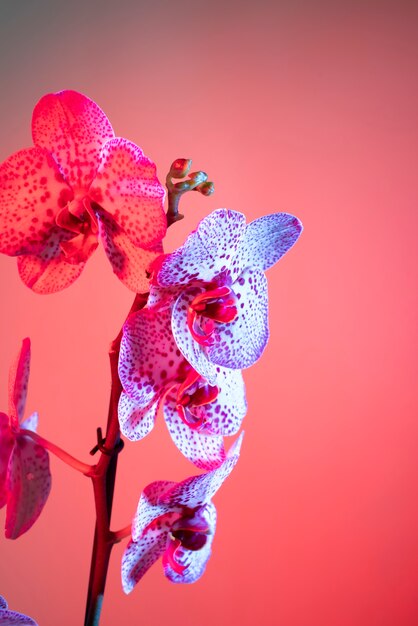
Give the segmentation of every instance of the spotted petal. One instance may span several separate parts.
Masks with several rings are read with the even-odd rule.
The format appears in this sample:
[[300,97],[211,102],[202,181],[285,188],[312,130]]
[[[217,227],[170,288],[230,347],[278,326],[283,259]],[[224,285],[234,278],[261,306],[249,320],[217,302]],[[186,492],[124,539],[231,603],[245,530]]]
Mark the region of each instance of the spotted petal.
[[92,196],[115,220],[134,245],[146,248],[153,246],[164,238],[167,226],[163,205],[165,192],[156,175],[155,165],[145,156],[140,148],[128,140],[120,138],[115,138],[105,144],[101,157],[101,163],[91,191]]
[[192,550],[182,547],[176,551],[176,562],[181,566],[186,568],[180,573],[172,568],[167,560],[163,556],[164,573],[173,583],[192,583],[198,580],[204,572],[211,553],[212,544],[216,527],[216,510],[214,505],[210,502],[205,508],[203,515],[207,520],[210,529],[210,533],[207,537],[205,545],[200,550]]
[[239,275],[247,267],[256,267],[263,270],[266,270],[275,264],[296,242],[302,231],[302,225],[298,218],[286,213],[276,213],[263,216],[253,221],[247,226],[244,239],[239,251],[239,254],[233,269],[234,276]]
[[208,503],[221,486],[224,481],[229,475],[236,464],[238,460],[243,434],[241,434],[231,447],[223,464],[210,472],[189,478],[177,484],[160,496],[158,501],[163,505],[171,507],[178,505],[184,506],[190,508],[194,508]]
[[184,245],[174,252],[160,259],[155,267],[156,273],[156,283],[161,286],[171,286],[181,284],[187,284],[197,280],[209,282],[216,276],[229,268],[242,242],[245,232],[245,216],[238,212],[225,209],[215,211],[201,221],[197,229],[189,235]]
[[36,105],[33,113],[32,124],[32,134],[35,145],[43,147],[50,151],[59,165],[62,174],[74,190],[87,190],[96,174],[100,159],[101,150],[106,141],[115,136],[109,121],[103,111],[91,100],[82,94],[69,90],[45,95]]
[[192,429],[181,420],[176,409],[176,401],[174,397],[170,395],[166,397],[164,404],[164,415],[168,429],[173,440],[178,449],[197,467],[204,470],[212,470],[222,464],[226,456],[222,436],[208,434]]
[[144,406],[138,405],[136,401],[130,398],[126,393],[122,392],[119,400],[118,409],[118,417],[122,434],[131,441],[138,441],[150,433],[154,426],[158,408],[158,398],[156,397],[149,403]]
[[137,293],[143,293],[149,291],[149,281],[147,277],[147,273],[149,265],[162,253],[162,243],[158,242],[150,248],[146,249],[134,244],[122,228],[111,215],[101,210],[97,210],[99,232],[104,248],[106,254],[112,266],[114,272],[127,288]]
[[168,513],[173,512],[173,508],[164,502],[160,502],[161,496],[171,488],[178,484],[170,481],[156,481],[147,485],[141,495],[132,525],[132,540],[138,541],[145,529],[158,518]]
[[49,239],[43,250],[38,255],[27,255],[18,257],[18,268],[19,274],[23,282],[36,293],[43,294],[51,294],[62,290],[71,285],[80,275],[85,266],[84,262],[74,264],[67,262],[61,250],[60,245],[61,242],[67,240],[71,237],[71,233],[66,233],[57,227],[51,230]]
[[199,290],[193,288],[186,289],[180,295],[173,306],[171,323],[172,325],[172,333],[176,343],[185,358],[196,371],[207,380],[210,385],[216,385],[217,373],[216,366],[208,360],[205,347],[196,342],[193,338],[188,327],[187,320],[189,307]]
[[216,323],[212,338],[212,342],[207,348],[207,358],[213,363],[232,369],[242,369],[250,366],[256,362],[261,355],[267,343],[269,334],[268,327],[268,311],[267,280],[262,270],[247,268],[233,285],[233,290],[239,301],[237,317],[231,322],[226,324]]
[[49,494],[51,485],[51,477],[49,469],[49,458],[46,450],[27,437],[22,435],[17,437],[15,445],[10,456],[7,483],[7,489],[9,493],[9,499],[7,504],[6,527],[6,538],[15,539],[28,530],[38,518],[45,504]]
[[0,413],[0,509],[7,503],[8,494],[7,487],[7,475],[9,460],[14,444],[14,437],[10,425],[9,417],[5,413]]
[[17,430],[19,425],[22,420],[24,412],[26,401],[30,368],[30,338],[24,338],[21,349],[15,361],[10,369],[9,376],[9,414],[11,422]]
[[7,604],[4,598],[0,596],[0,626],[37,626],[37,623],[31,618],[20,613],[13,611],[7,609]]
[[126,594],[130,593],[134,587],[159,557],[164,553],[167,541],[167,537],[171,527],[172,520],[177,514],[168,513],[156,520],[146,528],[137,541],[130,541],[124,553],[122,560],[122,583],[123,589]]
[[179,367],[183,360],[173,338],[170,327],[171,313],[169,309],[157,312],[147,309],[142,309],[130,316],[124,326],[120,350],[119,367],[119,375],[125,392],[141,406],[145,406],[153,400],[163,389],[168,384],[174,384],[178,376]]
[[13,256],[22,254],[39,253],[47,246],[51,231],[55,226],[55,217],[60,207],[65,206],[66,201],[72,199],[72,193],[61,176],[58,167],[48,152],[44,148],[36,147],[22,150],[9,157],[0,167],[0,252]]

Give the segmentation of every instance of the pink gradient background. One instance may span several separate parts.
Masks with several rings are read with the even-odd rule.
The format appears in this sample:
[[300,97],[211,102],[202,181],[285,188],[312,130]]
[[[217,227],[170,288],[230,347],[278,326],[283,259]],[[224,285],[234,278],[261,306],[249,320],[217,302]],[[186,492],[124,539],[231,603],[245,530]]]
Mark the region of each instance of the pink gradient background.
[[[243,452],[238,466],[215,499],[219,516],[213,554],[204,577],[193,586],[175,586],[165,580],[158,562],[128,598],[122,593],[119,570],[123,544],[114,548],[101,624],[253,626],[415,626],[418,622],[417,286],[418,6],[416,2],[306,2],[210,4],[199,0],[145,4],[119,0],[107,8],[103,2],[2,1],[0,8],[0,62],[3,89],[0,105],[0,160],[30,143],[31,108],[44,93],[69,88],[86,93],[103,107],[118,134],[137,142],[156,163],[162,179],[173,158],[192,156],[195,168],[205,169],[216,184],[216,193],[209,200],[195,194],[182,202],[187,218],[170,230],[166,249],[176,247],[206,213],[221,206],[243,211],[250,219],[281,209],[301,217],[306,229],[296,247],[269,273],[271,340],[261,361],[245,373],[249,403]],[[33,357],[27,410],[40,412],[40,433],[87,462],[97,426],[105,424],[109,387],[107,348],[120,326],[133,298],[113,275],[100,250],[71,289],[50,297],[35,296],[19,282],[15,259],[0,257],[1,293],[1,328],[0,409],[7,409],[7,371],[23,337],[31,336]],[[88,481],[52,458],[53,490],[41,518],[28,534],[14,542],[0,538],[0,590],[12,607],[33,616],[41,626],[73,626],[82,624],[93,530],[92,490]],[[114,528],[128,524],[142,488],[153,479],[181,479],[194,473],[194,467],[178,455],[162,421],[144,443],[128,444],[120,459],[114,514]]]

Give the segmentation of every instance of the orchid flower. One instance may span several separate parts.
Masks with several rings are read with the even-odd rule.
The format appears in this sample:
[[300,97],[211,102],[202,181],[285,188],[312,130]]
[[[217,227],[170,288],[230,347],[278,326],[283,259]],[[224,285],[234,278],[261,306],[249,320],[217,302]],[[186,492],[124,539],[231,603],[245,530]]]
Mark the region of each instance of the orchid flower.
[[157,179],[155,166],[136,145],[125,139],[115,137],[111,124],[104,113],[92,100],[74,91],[66,90],[44,96],[35,107],[32,120],[32,135],[35,146],[15,153],[0,166],[0,252],[18,257],[18,270],[24,283],[38,293],[52,293],[68,287],[81,273],[87,260],[96,248],[100,237],[115,273],[126,286],[136,292],[147,291],[146,267],[162,250],[161,241],[166,231],[166,219],[163,208],[164,189]]
[[250,366],[260,357],[267,343],[269,333],[267,313],[267,283],[264,271],[276,263],[293,245],[301,233],[302,225],[296,217],[283,212],[264,216],[246,225],[245,216],[238,212],[219,208],[201,221],[197,229],[189,235],[184,245],[172,253],[159,256],[150,268],[153,273],[148,306],[158,310],[172,306],[171,327],[176,344],[187,361],[211,385],[216,385],[219,377],[218,367],[239,370]]
[[49,467],[49,457],[47,451],[22,431],[27,430],[36,431],[39,416],[35,413],[22,422],[25,406],[28,384],[30,361],[30,339],[25,339],[16,361],[10,372],[9,385],[9,415],[0,412],[0,508],[7,505],[5,532],[7,538],[15,539],[28,530],[38,518],[47,500],[51,486],[51,477]]
[[37,623],[31,618],[20,613],[13,611],[9,610],[6,600],[0,595],[0,626],[12,626],[16,625],[25,626],[37,626]]
[[209,470],[219,465],[226,459],[222,436],[235,434],[239,429],[246,410],[245,388],[241,373],[217,366],[217,386],[211,386],[186,361],[175,344],[170,325],[171,313],[169,309],[158,311],[145,308],[132,314],[125,323],[121,342],[119,364],[119,376],[124,390],[119,400],[119,420],[122,432],[129,440],[140,440],[152,430],[160,404],[163,404],[164,417],[173,440],[181,452],[199,468]]
[[243,432],[230,449],[223,464],[210,472],[189,478],[179,483],[164,481],[154,482],[147,486],[141,496],[132,526],[132,538],[125,551],[122,561],[122,582],[124,591],[128,594],[157,559],[162,556],[164,571],[167,578],[176,583],[193,583],[204,573],[210,553],[216,525],[216,510],[211,500],[238,461]]

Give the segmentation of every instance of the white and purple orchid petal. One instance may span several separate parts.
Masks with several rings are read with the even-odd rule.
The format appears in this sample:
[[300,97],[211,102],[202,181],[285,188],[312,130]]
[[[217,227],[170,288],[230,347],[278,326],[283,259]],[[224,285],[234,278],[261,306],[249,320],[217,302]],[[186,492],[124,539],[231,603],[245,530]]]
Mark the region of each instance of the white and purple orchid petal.
[[[206,352],[206,347],[195,341],[192,336],[188,324],[188,314],[190,306],[196,295],[200,291],[195,288],[191,288],[183,291],[174,304],[172,311],[171,325],[174,339],[178,347],[185,358],[196,371],[212,385],[216,385],[217,373],[215,365],[209,361]],[[205,318],[202,318],[201,331],[204,336],[206,322]]]
[[163,555],[163,563],[165,576],[174,583],[192,583],[198,580],[204,572],[211,553],[212,544],[216,527],[216,510],[213,503],[209,503],[205,508],[202,514],[208,522],[209,532],[206,536],[204,545],[199,549],[191,550],[181,544],[175,552],[175,560],[173,563],[173,558],[166,558],[167,552]]
[[121,569],[123,591],[127,594],[131,592],[135,586],[148,570],[158,559],[164,552],[166,548],[167,538],[175,514],[169,513],[156,520],[144,530],[140,537],[135,541],[130,541],[122,557],[122,571]]
[[37,623],[31,618],[20,613],[13,611],[7,609],[7,605],[4,598],[0,598],[5,604],[4,608],[0,603],[0,626],[37,626]]
[[211,435],[188,426],[180,417],[176,407],[176,399],[173,395],[168,395],[165,400],[163,406],[165,420],[169,431],[174,443],[180,451],[185,456],[198,468],[208,471],[220,466],[226,458],[226,454],[223,443],[223,436]]
[[20,351],[10,369],[9,374],[9,415],[12,426],[17,430],[23,417],[26,401],[29,377],[31,349],[29,338],[24,338]]
[[23,254],[39,253],[47,246],[51,231],[55,226],[55,217],[59,210],[71,199],[73,195],[67,184],[62,178],[56,164],[49,153],[41,148],[35,147],[22,150],[9,157],[0,167],[0,252],[13,256]]
[[140,148],[128,140],[120,138],[114,138],[106,143],[103,147],[100,166],[89,195],[106,211],[111,215],[133,244],[145,248],[149,248],[160,242],[165,237],[167,226],[166,216],[163,207],[165,191],[156,175],[156,168],[153,162],[145,156]]
[[237,258],[236,263],[232,269],[232,273],[234,277],[240,274],[247,267],[256,267],[263,270],[266,270],[275,264],[297,241],[301,233],[303,228],[300,220],[291,214],[283,213],[276,213],[263,216],[250,223],[247,227],[244,239]]
[[133,541],[138,541],[146,528],[158,518],[169,513],[181,512],[181,509],[175,505],[171,506],[163,502],[160,502],[160,498],[170,489],[174,487],[177,483],[170,481],[156,481],[146,486],[140,497],[136,513],[132,523],[132,537]]
[[217,468],[207,473],[189,478],[177,484],[160,495],[159,502],[169,507],[180,506],[194,508],[208,503],[221,486],[224,481],[229,475],[236,464],[238,460],[243,434],[242,432],[228,452],[225,461]]
[[87,190],[95,176],[99,165],[101,150],[104,144],[110,139],[114,137],[114,132],[108,119],[99,106],[90,99],[82,94],[71,90],[66,90],[45,95],[35,106],[32,119],[32,134],[35,145],[45,148],[52,153],[60,168],[62,174],[74,190]]
[[126,393],[122,392],[119,400],[118,409],[118,415],[121,433],[131,441],[137,441],[143,438],[150,433],[154,426],[158,408],[158,398],[156,398],[149,404],[145,406],[139,406],[136,401],[130,398]]
[[171,287],[163,288],[158,287],[151,284],[147,304],[147,308],[154,309],[160,311],[167,308],[171,308],[183,290],[183,286],[175,286]]
[[180,366],[184,361],[176,345],[171,332],[171,310],[156,311],[144,308],[130,315],[123,328],[123,336],[121,342],[119,362],[119,376],[125,392],[141,406],[148,404],[162,392],[167,385],[172,385],[178,379]]
[[21,422],[20,427],[21,429],[30,430],[34,432],[38,431],[37,430],[38,425],[39,421],[39,416],[37,412],[33,412],[32,414],[23,421]]
[[7,609],[8,605],[7,606],[7,602],[3,596],[0,596],[0,609]]
[[6,488],[9,493],[6,518],[6,538],[15,539],[28,530],[38,518],[47,500],[51,486],[51,476],[49,468],[49,457],[47,451],[28,437],[21,435],[16,438],[16,442],[10,455]]
[[217,275],[228,270],[234,257],[237,253],[244,237],[245,231],[245,216],[238,212],[225,209],[220,209],[215,211],[201,221],[197,229],[189,235],[184,245],[171,254],[159,259],[155,268],[156,272],[155,283],[161,286],[185,285],[197,281],[212,282]]
[[7,475],[10,456],[14,445],[15,439],[11,429],[9,416],[3,413],[0,413],[0,509],[7,503],[8,496],[7,483]]
[[42,251],[36,255],[31,255],[19,256],[17,260],[19,274],[23,282],[36,293],[43,294],[50,294],[63,290],[72,284],[80,275],[84,267],[85,263],[81,262],[77,264],[67,262],[60,246],[63,241],[68,241],[72,234],[56,227],[51,232],[47,243]]
[[211,362],[227,368],[242,369],[251,366],[259,359],[267,343],[269,334],[268,325],[268,309],[267,280],[262,270],[247,268],[232,286],[238,302],[237,308],[238,313],[235,319],[229,323],[216,323],[211,337],[212,341],[206,348],[207,357]]
[[151,264],[162,252],[162,244],[159,242],[152,247],[148,249],[135,245],[113,217],[101,210],[97,210],[97,213],[100,237],[104,247],[105,252],[112,266],[114,272],[127,288],[137,293],[146,293],[149,289],[149,280],[147,276],[148,268]]
[[228,436],[236,434],[240,428],[247,411],[247,406],[244,381],[240,370],[234,370],[217,366],[217,380],[216,385],[219,391],[217,396],[212,402],[199,406],[194,406],[190,407],[190,411],[193,417],[199,422],[204,422],[205,426],[204,428],[205,432],[214,435]]

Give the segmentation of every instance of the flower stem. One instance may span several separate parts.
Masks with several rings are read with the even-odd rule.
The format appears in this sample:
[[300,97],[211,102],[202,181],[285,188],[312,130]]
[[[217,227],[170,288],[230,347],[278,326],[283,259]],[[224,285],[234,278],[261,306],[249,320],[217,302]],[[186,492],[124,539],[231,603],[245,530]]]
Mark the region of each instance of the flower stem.
[[[110,557],[112,548],[116,541],[114,535],[110,530],[110,524],[117,465],[117,459],[120,449],[120,434],[118,418],[118,403],[122,388],[118,374],[118,363],[122,329],[111,345],[109,353],[112,383],[105,439],[100,447],[101,455],[92,477],[96,514],[96,520],[89,583],[85,619],[85,626],[98,626],[100,618]],[[148,294],[138,294],[131,308],[130,313],[145,306]]]
[[20,434],[30,437],[34,441],[55,455],[68,465],[87,476],[91,476],[95,470],[95,466],[84,463],[80,461],[53,443],[45,439],[33,431],[26,429],[20,429]]

